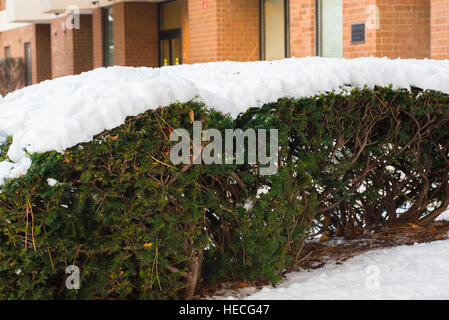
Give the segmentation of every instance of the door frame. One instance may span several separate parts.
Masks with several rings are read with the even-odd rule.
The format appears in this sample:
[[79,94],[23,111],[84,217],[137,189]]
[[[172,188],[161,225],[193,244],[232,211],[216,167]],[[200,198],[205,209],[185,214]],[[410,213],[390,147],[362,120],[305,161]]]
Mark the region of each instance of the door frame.
[[[175,0],[169,0],[171,1],[162,2],[158,3],[158,8],[157,6],[158,14],[158,50],[159,50],[158,54],[159,66],[163,66],[162,61],[162,40],[169,40],[179,38],[180,40],[180,51],[181,51],[179,64],[182,64],[182,28],[167,30],[161,30],[161,6],[168,2],[177,1]],[[170,52],[169,57],[169,65],[173,65],[172,56],[172,43],[173,42],[169,41],[169,48]]]

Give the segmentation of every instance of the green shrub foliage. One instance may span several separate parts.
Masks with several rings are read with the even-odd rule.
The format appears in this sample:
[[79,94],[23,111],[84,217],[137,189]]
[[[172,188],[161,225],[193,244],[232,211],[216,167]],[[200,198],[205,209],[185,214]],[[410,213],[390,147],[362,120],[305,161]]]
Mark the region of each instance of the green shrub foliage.
[[[0,299],[90,299],[94,298],[163,299],[192,298],[199,285],[226,279],[263,279],[277,283],[282,271],[299,261],[304,240],[318,230],[332,235],[354,237],[365,230],[403,223],[428,224],[449,206],[449,97],[441,93],[416,89],[410,91],[387,88],[366,88],[299,99],[286,99],[249,110],[234,120],[199,103],[176,104],[131,117],[121,126],[98,135],[91,142],[79,144],[62,154],[55,152],[32,155],[32,165],[26,176],[7,181],[0,192]],[[276,175],[258,176],[258,165],[173,165],[170,160],[170,136],[174,128],[184,128],[192,132],[192,119],[203,121],[203,129],[215,128],[223,132],[228,128],[279,129],[279,169]],[[80,268],[81,286],[78,290],[66,290],[66,267],[74,264]],[[5,159],[10,139],[0,149],[0,159]],[[47,179],[54,179],[58,182],[51,187]]]

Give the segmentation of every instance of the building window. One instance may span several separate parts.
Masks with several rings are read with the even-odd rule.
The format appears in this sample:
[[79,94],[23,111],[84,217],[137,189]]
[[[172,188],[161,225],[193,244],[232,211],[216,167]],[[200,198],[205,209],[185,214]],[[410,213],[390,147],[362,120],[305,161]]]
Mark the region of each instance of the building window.
[[261,43],[261,59],[266,60],[276,60],[289,57],[289,0],[261,0],[260,5],[261,31],[261,35],[260,39]]
[[161,66],[172,65],[177,65],[182,63],[182,0],[176,0],[159,4],[159,30],[160,64]]
[[31,53],[31,44],[29,43],[25,43],[25,85],[28,86],[32,84],[32,72]]
[[113,7],[107,7],[103,9],[104,32],[104,36],[103,40],[104,44],[104,67],[114,66],[114,42],[113,33],[114,35],[113,26]]
[[10,48],[11,47],[7,46],[4,48],[4,52],[5,58],[10,58]]
[[343,57],[343,3],[342,5],[343,0],[317,0],[316,20],[317,22],[317,55],[324,57],[339,58]]

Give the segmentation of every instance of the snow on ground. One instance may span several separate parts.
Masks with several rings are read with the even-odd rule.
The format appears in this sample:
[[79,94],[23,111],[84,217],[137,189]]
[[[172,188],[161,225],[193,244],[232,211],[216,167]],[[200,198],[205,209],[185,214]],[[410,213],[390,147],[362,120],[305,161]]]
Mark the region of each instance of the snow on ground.
[[439,216],[436,220],[449,220],[449,211],[447,211],[445,212]]
[[123,123],[127,116],[134,116],[151,109],[178,101],[185,102],[195,98],[216,109],[235,116],[250,107],[256,107],[283,97],[300,97],[311,96],[324,91],[337,90],[348,83],[354,86],[392,85],[397,88],[407,88],[411,85],[427,89],[433,89],[449,93],[449,61],[421,60],[394,60],[373,58],[347,59],[331,59],[311,57],[299,59],[294,58],[271,62],[222,62],[158,68],[135,68],[125,67],[101,68],[75,76],[69,76],[45,82],[19,90],[0,99],[0,136],[14,136],[8,155],[12,162],[0,162],[0,185],[5,177],[16,177],[26,172],[30,165],[25,150],[31,153],[55,150],[60,152],[81,142],[88,142],[95,135],[106,129],[111,129]]
[[[374,250],[355,257],[341,265],[329,264],[325,267],[311,272],[303,271],[288,274],[286,280],[275,288],[265,287],[260,291],[245,298],[251,300],[277,300],[340,299],[344,300],[355,299],[449,299],[449,240],[428,243]],[[440,220],[444,217],[449,219],[449,210]]]

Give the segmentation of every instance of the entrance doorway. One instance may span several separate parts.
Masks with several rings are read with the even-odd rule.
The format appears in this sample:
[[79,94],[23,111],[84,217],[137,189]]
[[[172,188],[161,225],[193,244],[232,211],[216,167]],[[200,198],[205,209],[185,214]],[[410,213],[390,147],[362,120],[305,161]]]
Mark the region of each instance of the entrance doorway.
[[160,66],[175,65],[182,64],[182,33],[181,29],[182,25],[182,0],[175,0],[159,4],[159,36]]

